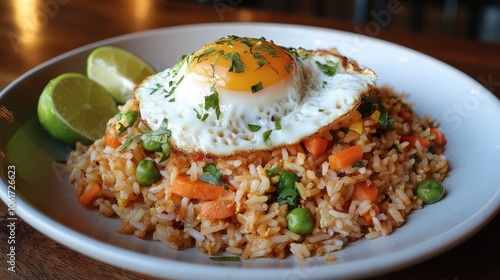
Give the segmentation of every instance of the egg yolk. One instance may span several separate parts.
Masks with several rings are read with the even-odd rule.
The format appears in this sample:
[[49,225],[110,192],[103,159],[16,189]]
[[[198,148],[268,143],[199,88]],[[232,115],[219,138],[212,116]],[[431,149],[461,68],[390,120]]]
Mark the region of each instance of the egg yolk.
[[272,85],[290,76],[296,67],[293,58],[284,50],[280,47],[263,39],[250,38],[231,36],[232,37],[222,38],[205,46],[195,53],[193,55],[189,64],[189,71],[190,71],[214,81],[217,86],[230,90],[236,91],[257,93],[262,89]]

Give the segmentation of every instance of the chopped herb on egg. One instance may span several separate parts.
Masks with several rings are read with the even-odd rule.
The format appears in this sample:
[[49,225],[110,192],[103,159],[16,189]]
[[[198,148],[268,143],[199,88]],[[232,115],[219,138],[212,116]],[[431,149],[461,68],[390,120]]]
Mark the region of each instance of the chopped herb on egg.
[[213,64],[212,63],[211,67],[214,68],[214,66],[222,55],[224,54],[224,51],[223,50],[219,50],[217,54],[214,59]]
[[248,124],[248,129],[249,127],[250,131],[255,132],[260,130],[261,128],[261,126],[252,124]]
[[268,145],[268,147],[272,146],[272,142],[270,136],[272,132],[272,130],[268,130],[263,133],[263,140],[267,147]]
[[292,66],[293,66],[293,62],[285,66],[285,69],[287,73],[289,73]]
[[260,44],[260,41],[259,43],[255,49],[265,51],[269,53],[269,55],[274,56],[278,55],[277,54],[276,49],[269,45],[265,44]]
[[[170,91],[167,92],[164,88],[163,92],[166,93],[164,97],[167,98],[171,96],[174,92],[179,84],[180,84],[184,77],[183,75],[178,81],[173,84],[173,87],[171,87]],[[170,87],[171,86],[169,82]]]
[[274,122],[275,126],[276,131],[277,130],[281,130],[282,126],[281,128],[281,125],[279,121],[276,121]]
[[204,107],[206,111],[207,110],[211,108],[215,110],[216,116],[218,120],[219,118],[221,113],[219,103],[219,98],[218,93],[215,86],[216,86],[216,84],[212,84],[210,91],[213,93],[211,95],[205,96],[205,103]]
[[[206,120],[208,118],[209,114],[207,113],[203,114],[203,115],[194,108],[193,109],[196,113],[197,120],[198,119],[202,121],[202,122]],[[201,103],[200,106],[201,107],[202,107]]]
[[244,45],[250,48],[250,50],[252,49],[253,45],[251,42],[245,39],[241,40],[239,42]]
[[244,72],[245,65],[240,59],[240,54],[236,52],[229,52],[224,55],[224,59],[229,60],[230,62],[230,66],[228,71],[231,72],[240,73]]
[[214,52],[215,48],[216,47],[211,46],[199,55],[192,58],[195,59],[199,63],[203,57],[207,56],[213,52]]
[[227,44],[229,46],[233,46],[233,42],[241,37],[235,35],[231,35],[227,37],[228,38],[223,37],[216,41],[215,43],[218,44]]
[[257,66],[259,66],[255,69],[257,70],[264,66],[267,62],[267,61],[263,55],[259,53],[254,53],[253,56],[253,58],[257,60]]
[[338,63],[335,63],[331,61],[326,61],[326,64],[323,64],[317,61],[316,62],[317,66],[327,75],[331,77],[332,76],[334,76],[336,72],[338,67]]
[[164,89],[162,84],[161,83],[157,83],[153,86],[155,86],[155,88],[151,88],[151,90],[150,95],[151,95],[157,92],[158,90],[163,89],[163,92],[166,92],[166,90]]
[[251,85],[251,89],[252,93],[255,93],[263,89],[263,87],[262,82],[258,82],[258,83],[252,86]]

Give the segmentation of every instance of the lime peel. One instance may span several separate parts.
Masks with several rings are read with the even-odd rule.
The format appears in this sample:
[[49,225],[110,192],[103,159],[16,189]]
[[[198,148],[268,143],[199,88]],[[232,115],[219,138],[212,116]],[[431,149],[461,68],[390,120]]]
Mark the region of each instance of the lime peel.
[[40,123],[45,130],[57,140],[67,145],[75,146],[76,142],[81,142],[88,144],[104,136],[107,121],[115,115],[118,111],[115,102],[108,92],[101,86],[84,75],[77,73],[64,73],[49,82],[42,92],[39,99],[37,112]]
[[156,73],[153,67],[148,64],[148,63],[138,56],[126,50],[112,46],[104,46],[94,49],[87,58],[87,76],[100,84],[109,92],[118,103],[123,104],[131,97],[132,92],[136,86],[140,83],[147,77]]

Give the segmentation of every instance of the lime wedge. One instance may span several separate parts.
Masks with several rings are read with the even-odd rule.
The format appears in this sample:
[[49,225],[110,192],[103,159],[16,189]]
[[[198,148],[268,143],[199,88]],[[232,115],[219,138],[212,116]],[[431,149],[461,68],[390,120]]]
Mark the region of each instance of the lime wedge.
[[100,138],[104,135],[107,121],[115,115],[118,111],[115,102],[109,93],[100,85],[84,75],[76,73],[66,73],[57,77],[49,82],[44,89],[39,99],[37,111],[39,120],[42,126],[48,133],[61,142],[68,145],[73,146],[79,141],[88,144]]
[[146,62],[134,54],[126,50],[117,47],[107,46],[103,46],[93,50],[87,59],[87,76],[100,84],[110,93],[117,102],[123,104],[131,97],[131,94],[137,84],[141,83],[145,78],[157,72]]

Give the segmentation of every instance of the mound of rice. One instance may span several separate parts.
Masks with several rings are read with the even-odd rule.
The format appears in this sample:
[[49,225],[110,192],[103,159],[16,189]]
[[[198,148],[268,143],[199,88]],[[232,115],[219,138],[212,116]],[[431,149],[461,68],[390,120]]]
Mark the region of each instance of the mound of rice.
[[[444,146],[436,144],[430,129],[438,125],[429,117],[420,118],[413,113],[412,106],[404,102],[404,95],[396,93],[389,87],[376,88],[371,94],[373,100],[380,99],[394,121],[392,128],[382,133],[378,130],[376,121],[365,117],[361,129],[350,129],[349,116],[320,136],[332,140],[326,153],[316,156],[307,152],[302,144],[298,144],[273,150],[221,158],[211,158],[172,152],[169,159],[158,164],[162,178],[150,187],[139,186],[134,174],[138,163],[148,157],[158,161],[158,156],[143,149],[137,140],[122,151],[109,147],[102,138],[89,146],[79,144],[70,155],[67,166],[78,197],[94,184],[100,185],[100,191],[88,205],[97,208],[100,214],[109,217],[116,215],[120,217],[122,223],[115,229],[122,234],[133,234],[141,239],[152,233],[152,238],[175,250],[196,246],[201,252],[211,255],[226,252],[248,259],[263,257],[284,258],[291,253],[300,260],[313,256],[321,256],[343,248],[346,243],[365,237],[371,239],[390,234],[396,228],[402,226],[411,210],[422,208],[422,201],[416,197],[416,185],[426,179],[436,179],[442,182],[450,165],[443,154]],[[234,190],[228,199],[234,200],[236,207],[234,216],[220,220],[203,220],[199,218],[201,200],[176,195],[171,192],[171,185],[176,176],[183,174],[194,180],[203,174],[203,167],[211,162],[223,172],[223,178]],[[300,195],[300,206],[309,209],[316,221],[312,233],[302,236],[287,229],[287,205],[270,200],[275,188],[276,177],[268,176],[265,171],[277,166],[282,170],[293,171],[300,177],[296,185]],[[364,153],[362,164],[337,171],[331,169],[327,157],[338,150],[354,145],[362,145]],[[353,185],[361,181],[378,188],[377,202],[363,201],[352,199]],[[419,143],[414,147],[400,140],[402,134],[428,138],[430,147],[423,147]],[[121,135],[124,139],[144,129],[144,124],[138,121]],[[121,107],[121,111],[138,110],[138,103],[133,98]],[[114,118],[108,122],[107,131],[114,131],[118,119]]]

